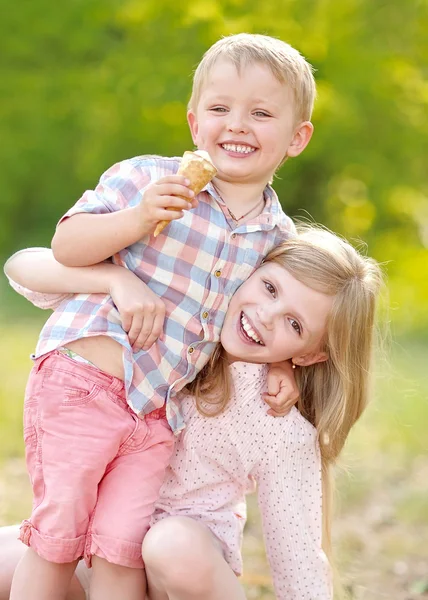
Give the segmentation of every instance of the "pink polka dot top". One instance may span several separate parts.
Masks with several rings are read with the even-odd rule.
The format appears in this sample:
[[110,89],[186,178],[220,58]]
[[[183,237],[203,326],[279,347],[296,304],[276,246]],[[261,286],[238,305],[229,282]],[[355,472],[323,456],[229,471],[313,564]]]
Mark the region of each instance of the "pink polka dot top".
[[322,519],[321,464],[316,430],[294,407],[286,417],[276,418],[267,415],[268,406],[263,402],[261,394],[266,390],[267,366],[245,363],[235,363],[230,367],[235,391],[224,413],[212,418],[204,417],[198,412],[193,397],[183,397],[183,408],[186,427],[176,441],[176,446],[153,518],[155,522],[170,515],[188,516],[204,523],[220,541],[225,558],[235,573],[242,574],[241,542],[246,518],[245,495],[256,490],[262,519],[265,545],[278,600],[332,600],[332,588],[330,568],[321,546]]

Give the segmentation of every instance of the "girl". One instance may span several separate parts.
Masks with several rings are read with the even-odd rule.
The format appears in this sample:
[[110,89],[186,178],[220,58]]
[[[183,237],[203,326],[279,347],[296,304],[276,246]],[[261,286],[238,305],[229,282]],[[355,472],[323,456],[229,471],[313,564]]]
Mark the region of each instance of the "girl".
[[[236,576],[242,572],[240,548],[245,515],[245,494],[253,490],[257,481],[267,552],[272,571],[276,595],[279,600],[332,599],[330,571],[326,557],[330,549],[329,473],[344,444],[350,429],[361,414],[367,402],[372,353],[376,302],[382,278],[376,262],[362,256],[346,242],[328,232],[310,227],[269,254],[264,263],[232,297],[221,335],[221,345],[212,360],[188,389],[188,394],[182,398],[187,428],[178,440],[143,549],[151,600],[221,600],[243,600],[245,596]],[[266,363],[292,360],[301,394],[297,405],[284,419],[273,419],[266,415],[261,397],[265,389]],[[19,257],[7,267],[8,275],[27,287],[34,275],[25,278],[20,272]],[[44,283],[37,287],[49,290],[53,287]],[[248,377],[253,377],[254,385],[248,386]]]

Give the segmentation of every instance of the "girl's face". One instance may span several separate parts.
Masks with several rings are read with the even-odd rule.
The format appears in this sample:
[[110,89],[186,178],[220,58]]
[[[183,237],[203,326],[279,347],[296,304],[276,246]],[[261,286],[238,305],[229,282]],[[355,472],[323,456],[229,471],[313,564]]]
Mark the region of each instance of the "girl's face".
[[231,361],[235,360],[258,363],[269,363],[292,359],[298,365],[303,366],[326,360],[327,356],[321,349],[326,332],[328,316],[331,310],[334,297],[314,290],[295,279],[286,269],[275,263],[266,263],[256,270],[253,274],[238,290],[232,298],[226,315],[221,335],[221,342]]

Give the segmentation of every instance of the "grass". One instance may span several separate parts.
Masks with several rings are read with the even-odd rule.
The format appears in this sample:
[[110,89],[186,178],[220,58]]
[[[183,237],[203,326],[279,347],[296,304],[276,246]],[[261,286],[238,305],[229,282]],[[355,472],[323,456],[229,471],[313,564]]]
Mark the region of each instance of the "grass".
[[[351,434],[337,472],[337,505],[334,532],[336,560],[348,597],[357,600],[414,600],[428,597],[428,444],[426,431],[428,420],[428,343],[408,341],[394,346],[390,366],[379,375],[376,388],[376,397]],[[17,522],[27,514],[31,503],[29,486],[24,467],[21,423],[22,403],[26,380],[31,366],[29,355],[35,345],[40,323],[32,319],[12,325],[3,322],[0,346],[0,379],[2,383],[0,393],[0,525]],[[249,600],[274,600],[269,571],[264,552],[260,521],[254,498],[250,498],[248,523],[246,527],[244,553],[245,571],[244,582]]]

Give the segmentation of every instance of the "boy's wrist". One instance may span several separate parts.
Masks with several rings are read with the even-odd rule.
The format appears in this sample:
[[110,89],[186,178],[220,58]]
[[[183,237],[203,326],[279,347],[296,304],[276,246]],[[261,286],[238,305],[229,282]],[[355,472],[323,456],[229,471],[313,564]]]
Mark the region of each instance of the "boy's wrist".
[[154,230],[156,224],[147,221],[142,214],[141,207],[138,205],[129,209],[130,215],[130,224],[135,232],[135,242],[140,240],[147,235],[151,234]]

